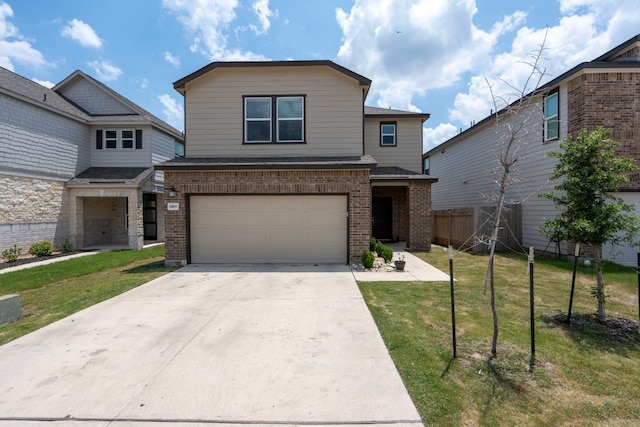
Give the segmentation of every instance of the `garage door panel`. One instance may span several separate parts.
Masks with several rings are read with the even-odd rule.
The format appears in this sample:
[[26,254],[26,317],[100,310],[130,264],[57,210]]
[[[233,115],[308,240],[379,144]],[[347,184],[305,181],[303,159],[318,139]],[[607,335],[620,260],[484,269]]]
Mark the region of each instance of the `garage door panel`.
[[191,262],[198,263],[345,263],[347,258],[347,197],[343,195],[322,196],[318,195],[285,195],[281,196],[192,196],[190,202]]

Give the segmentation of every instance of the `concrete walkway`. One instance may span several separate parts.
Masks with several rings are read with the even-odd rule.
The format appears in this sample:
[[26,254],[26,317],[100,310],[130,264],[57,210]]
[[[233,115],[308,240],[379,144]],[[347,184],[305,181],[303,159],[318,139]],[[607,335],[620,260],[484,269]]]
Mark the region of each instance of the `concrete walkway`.
[[354,271],[353,274],[356,280],[364,282],[383,281],[450,281],[449,275],[441,271],[407,251],[403,242],[389,245],[394,251],[394,260],[398,259],[402,255],[406,262],[405,271],[375,272],[363,272]]
[[304,424],[327,425],[378,424],[417,427],[422,423],[377,330],[348,266],[204,266],[190,265],[0,347],[0,426],[21,427],[125,427],[180,426]]

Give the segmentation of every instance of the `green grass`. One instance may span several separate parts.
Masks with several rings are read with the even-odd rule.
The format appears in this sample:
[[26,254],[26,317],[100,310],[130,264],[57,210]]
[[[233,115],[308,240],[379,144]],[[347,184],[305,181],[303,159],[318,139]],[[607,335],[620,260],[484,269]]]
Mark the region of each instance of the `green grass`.
[[[573,262],[541,257],[535,262],[536,328],[536,363],[530,372],[529,282],[526,257],[499,254],[495,266],[499,325],[498,358],[490,360],[492,321],[488,294],[482,292],[487,256],[457,253],[454,260],[457,336],[457,358],[452,360],[450,294],[448,282],[390,282],[360,283],[361,290],[425,425],[444,426],[492,426],[496,425],[555,426],[623,426],[640,425],[640,325],[636,322],[615,322],[616,318],[637,319],[637,277],[634,269],[609,264],[605,266],[608,323],[602,326],[590,315],[595,312],[596,302],[589,294],[595,283],[592,267],[580,266],[572,312],[577,316],[571,326],[555,321],[554,316],[567,311]],[[437,247],[431,253],[414,253],[445,272],[449,271],[448,254]]]
[[19,320],[0,327],[0,345],[15,339],[97,303],[115,296],[174,270],[164,266],[164,246],[156,246],[151,248],[135,251],[128,250],[107,252],[58,262],[47,265],[30,268],[0,275],[0,295],[20,293],[23,317]]

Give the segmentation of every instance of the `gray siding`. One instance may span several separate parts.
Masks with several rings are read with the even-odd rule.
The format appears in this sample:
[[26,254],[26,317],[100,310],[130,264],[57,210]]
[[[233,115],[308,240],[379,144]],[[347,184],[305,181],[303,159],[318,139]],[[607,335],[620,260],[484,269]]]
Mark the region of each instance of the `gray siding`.
[[69,85],[59,92],[64,96],[86,111],[90,114],[96,115],[134,114],[136,112],[127,107],[117,100],[112,97],[92,83],[84,79],[77,78]]
[[50,175],[71,178],[89,167],[90,159],[88,144],[90,138],[88,126],[68,118],[4,95],[0,95],[0,169],[16,170],[37,175]]
[[[378,166],[388,167],[393,166],[400,167],[418,173],[422,173],[422,122],[421,118],[410,119],[406,118],[401,118],[397,119],[393,118],[386,119],[376,118],[365,118],[365,154],[371,155],[378,163]],[[380,141],[380,122],[396,122],[396,146],[381,146]]]
[[[466,137],[441,149],[435,149],[430,155],[430,174],[440,179],[432,187],[432,209],[437,210],[494,205],[497,188],[496,180],[502,175],[497,162],[496,128],[493,123],[488,123],[480,128],[469,131]],[[514,203],[522,203],[522,230],[523,247],[533,246],[541,250],[547,249],[553,251],[553,246],[538,230],[544,218],[554,218],[556,210],[550,201],[538,198],[538,194],[552,189],[548,179],[554,168],[556,160],[547,156],[546,152],[558,150],[558,141],[542,143],[542,118],[539,106],[530,108],[529,114],[519,114],[529,118],[529,122],[526,126],[527,134],[521,139],[519,160],[512,173],[514,180],[507,194],[507,199]],[[561,87],[561,115],[566,118],[566,89]],[[567,125],[563,121],[560,132],[562,138],[566,137]],[[519,120],[511,120],[510,124],[515,125]]]
[[[186,157],[232,157],[255,156],[261,157],[294,155],[317,156],[362,155],[363,88],[354,80],[328,67],[318,66],[292,69],[285,67],[216,69],[187,84],[185,108],[186,126]],[[260,95],[305,95],[305,126],[306,144],[243,144],[243,96],[255,96]]]
[[[124,126],[93,126],[91,132],[91,165],[94,167],[152,167],[152,154],[151,156],[152,144],[152,130],[151,126]],[[104,148],[100,150],[96,149],[96,129],[109,130],[130,130],[143,129],[142,135],[143,139],[142,149],[108,149]]]
[[[152,130],[152,163],[155,164],[175,158],[175,139],[167,134],[159,132],[156,130]],[[156,171],[154,177],[154,181],[159,184],[164,183],[164,171]]]

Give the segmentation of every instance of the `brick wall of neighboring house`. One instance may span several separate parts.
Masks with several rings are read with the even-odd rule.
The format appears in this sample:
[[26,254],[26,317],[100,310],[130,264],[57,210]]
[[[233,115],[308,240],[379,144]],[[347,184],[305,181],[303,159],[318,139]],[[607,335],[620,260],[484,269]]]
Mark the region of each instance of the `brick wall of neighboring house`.
[[166,263],[172,265],[183,263],[187,260],[188,231],[187,226],[188,215],[186,208],[187,195],[211,194],[348,194],[349,214],[349,262],[358,262],[364,250],[368,249],[371,229],[371,194],[369,178],[369,170],[323,170],[259,171],[165,171],[165,188],[175,187],[178,191],[174,197],[165,193],[165,203],[178,202],[180,206],[179,211],[166,211],[165,222]]
[[408,192],[409,226],[409,237],[407,241],[407,247],[411,249],[418,249],[431,250],[431,210],[430,206],[431,194],[431,182],[413,181],[409,183]]
[[[602,126],[612,131],[612,138],[620,143],[616,153],[622,156],[634,158],[640,165],[640,73],[620,72],[622,73],[595,73],[583,74],[568,82],[568,132],[575,134],[582,128],[592,130],[598,126]],[[630,182],[621,189],[627,190],[640,190],[640,174],[630,174]]]
[[27,252],[30,245],[36,242],[45,240],[53,242],[55,246],[59,247],[69,235],[69,194],[64,188],[64,182],[59,180],[52,180],[0,175],[0,239],[0,251],[13,246],[15,244],[23,249],[23,253]]
[[409,239],[409,223],[408,216],[409,214],[407,198],[407,187],[398,187],[374,186],[372,189],[372,197],[388,197],[392,198],[392,237],[397,240],[407,242]]

